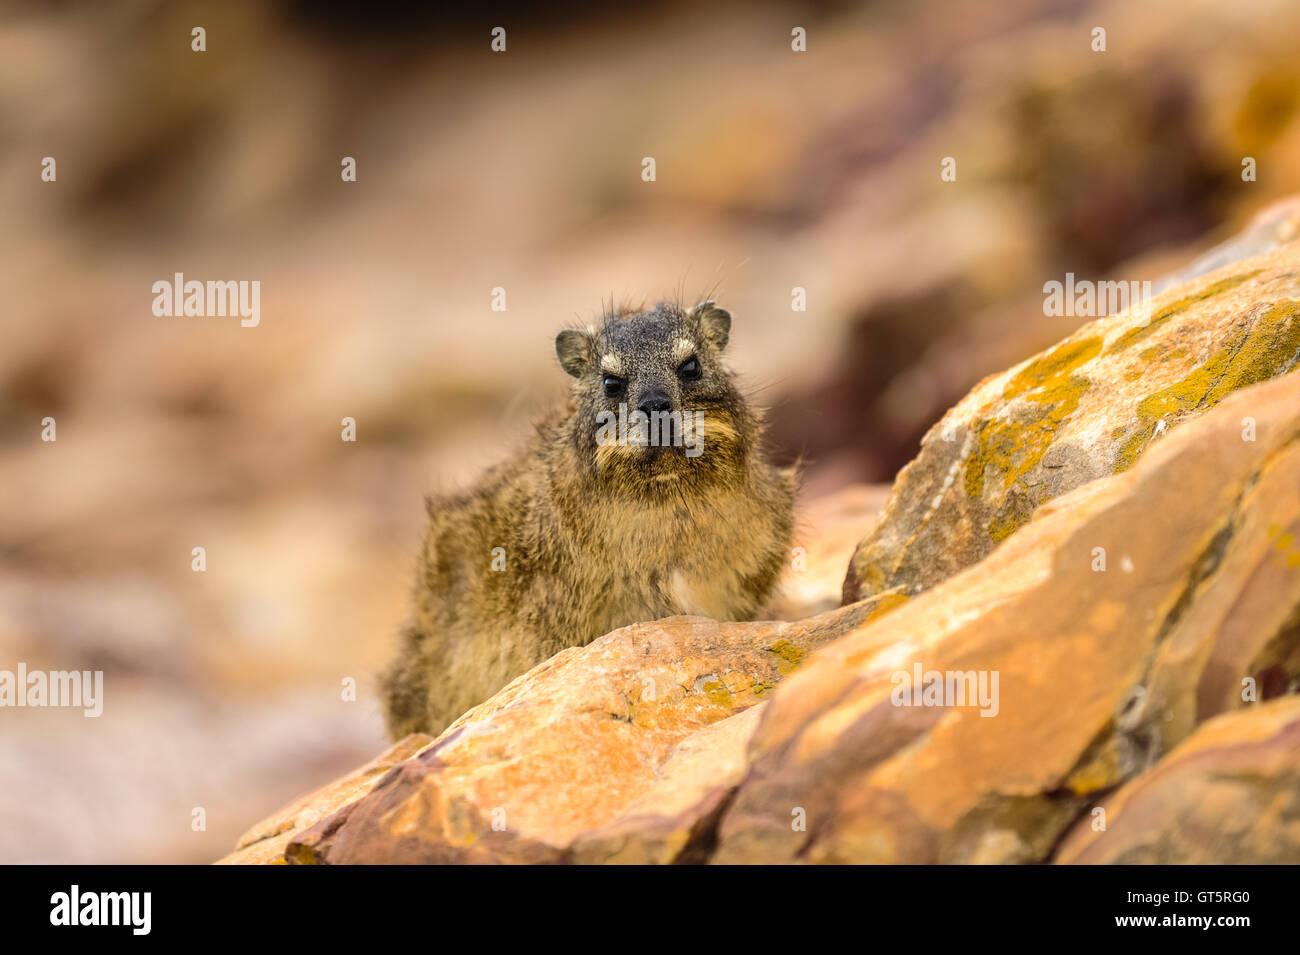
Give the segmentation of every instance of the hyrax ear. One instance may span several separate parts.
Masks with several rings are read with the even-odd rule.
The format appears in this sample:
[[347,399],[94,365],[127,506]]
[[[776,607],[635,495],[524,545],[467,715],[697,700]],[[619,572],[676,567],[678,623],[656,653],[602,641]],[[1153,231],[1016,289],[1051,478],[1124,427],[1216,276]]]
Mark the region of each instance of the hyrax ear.
[[590,332],[576,329],[565,329],[558,334],[555,341],[556,352],[563,369],[573,377],[579,377],[586,369],[592,357],[594,339]]
[[703,301],[691,309],[690,315],[698,321],[702,336],[719,350],[723,350],[728,343],[731,324],[731,314],[726,310],[719,307],[712,301]]

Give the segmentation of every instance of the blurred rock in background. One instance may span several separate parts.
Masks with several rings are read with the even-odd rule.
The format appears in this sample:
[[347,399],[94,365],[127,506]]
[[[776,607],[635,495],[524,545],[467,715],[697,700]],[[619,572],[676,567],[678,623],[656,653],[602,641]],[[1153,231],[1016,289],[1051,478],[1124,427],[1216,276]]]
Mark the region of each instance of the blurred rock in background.
[[[0,13],[0,668],[104,669],[105,715],[7,709],[0,714],[0,862],[194,862],[221,856],[250,820],[367,759],[384,745],[372,679],[402,618],[426,491],[459,485],[501,454],[565,388],[551,351],[555,329],[616,299],[715,295],[736,315],[732,360],[770,413],[780,455],[806,455],[810,497],[858,482],[887,482],[916,451],[920,435],[978,380],[1062,338],[1085,319],[1044,317],[1042,283],[1065,278],[1152,280],[1187,264],[1277,198],[1300,190],[1300,7],[1289,0],[940,3],[654,5],[616,16],[595,5],[562,19],[509,3],[486,16],[410,15],[401,3],[28,2]],[[262,282],[261,320],[154,317],[152,285],[178,271],[192,278]],[[490,27],[507,27],[508,52],[489,52]],[[807,53],[790,52],[791,27],[808,29]],[[342,157],[356,157],[358,182],[340,182]],[[57,419],[57,443],[39,440],[44,416]],[[207,52],[190,51],[192,27],[207,29]],[[344,416],[357,420],[357,443],[339,440]],[[191,571],[193,547],[207,548],[207,572]],[[40,180],[44,156],[57,159],[57,182]],[[956,182],[939,180],[943,157],[956,158]],[[1258,181],[1241,181],[1242,158],[1257,160]],[[644,156],[656,158],[657,182],[640,180]],[[807,289],[807,312],[791,311],[793,288]],[[506,289],[507,311],[490,310],[493,288]],[[1092,51],[1095,26],[1106,28],[1107,52]],[[191,830],[193,809],[206,810],[206,831]],[[358,682],[356,703],[341,699],[347,678]]]

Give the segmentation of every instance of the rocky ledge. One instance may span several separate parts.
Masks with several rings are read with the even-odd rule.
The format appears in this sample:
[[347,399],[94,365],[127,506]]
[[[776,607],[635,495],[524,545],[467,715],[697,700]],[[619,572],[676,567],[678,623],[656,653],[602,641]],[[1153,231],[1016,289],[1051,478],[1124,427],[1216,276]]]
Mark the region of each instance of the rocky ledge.
[[[437,739],[410,736],[365,767],[252,828],[225,863],[628,862],[1300,862],[1300,418],[1300,259],[1300,243],[1290,242],[1170,286],[1150,307],[1093,321],[1044,353],[981,383],[928,433],[918,457],[899,475],[877,524],[871,492],[858,489],[816,504],[817,540],[805,541],[816,570],[777,611],[788,617],[830,605],[844,566],[843,605],[789,622],[734,623],[682,617],[634,625],[556,655],[460,718]],[[838,514],[861,539],[852,557]],[[827,541],[844,541],[838,558],[826,558]]]

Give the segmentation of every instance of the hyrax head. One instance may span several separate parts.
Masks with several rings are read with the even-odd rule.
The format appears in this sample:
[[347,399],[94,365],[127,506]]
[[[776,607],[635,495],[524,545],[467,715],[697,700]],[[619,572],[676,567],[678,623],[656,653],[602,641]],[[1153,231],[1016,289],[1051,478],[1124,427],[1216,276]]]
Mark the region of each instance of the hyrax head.
[[574,393],[577,418],[573,431],[574,443],[595,472],[607,477],[658,481],[719,479],[735,469],[737,458],[744,455],[752,427],[745,404],[721,358],[730,336],[731,315],[710,300],[687,310],[668,302],[642,312],[621,311],[605,315],[598,328],[568,329],[556,336],[556,351],[563,369],[575,378]]

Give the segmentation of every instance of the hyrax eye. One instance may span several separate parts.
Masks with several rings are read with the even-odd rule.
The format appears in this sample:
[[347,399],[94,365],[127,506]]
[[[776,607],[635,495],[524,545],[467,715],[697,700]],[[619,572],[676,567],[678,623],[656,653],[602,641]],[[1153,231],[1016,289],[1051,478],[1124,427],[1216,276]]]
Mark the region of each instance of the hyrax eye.
[[626,383],[624,379],[611,375],[606,375],[603,380],[604,393],[608,397],[616,397],[622,394],[626,387]]
[[678,369],[678,376],[684,380],[689,381],[698,380],[702,375],[702,369],[697,357],[693,356],[680,365]]

